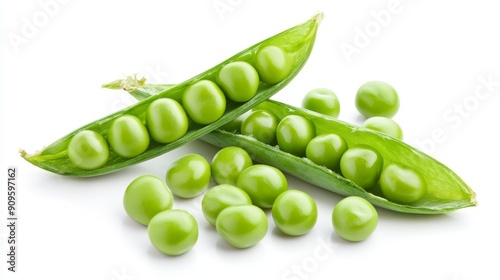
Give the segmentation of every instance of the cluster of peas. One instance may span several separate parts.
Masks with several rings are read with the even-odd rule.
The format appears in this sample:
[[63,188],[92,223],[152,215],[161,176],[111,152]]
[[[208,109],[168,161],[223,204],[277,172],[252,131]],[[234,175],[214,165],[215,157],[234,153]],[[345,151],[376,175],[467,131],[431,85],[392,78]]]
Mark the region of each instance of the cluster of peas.
[[275,84],[286,78],[290,72],[290,63],[286,53],[283,49],[277,46],[270,45],[260,48],[251,63],[243,61],[230,62],[222,67],[212,80],[204,79],[191,84],[183,93],[181,103],[171,98],[160,98],[152,102],[148,107],[145,113],[145,123],[135,115],[125,114],[114,119],[107,130],[107,139],[97,131],[89,130],[82,131],[73,136],[68,145],[68,157],[75,166],[87,170],[97,169],[105,165],[108,161],[111,151],[124,158],[133,158],[145,152],[149,146],[151,139],[162,144],[170,143],[179,139],[187,133],[190,121],[198,124],[205,125],[215,122],[222,117],[226,109],[226,98],[236,102],[246,102],[255,96],[261,81],[268,84]]

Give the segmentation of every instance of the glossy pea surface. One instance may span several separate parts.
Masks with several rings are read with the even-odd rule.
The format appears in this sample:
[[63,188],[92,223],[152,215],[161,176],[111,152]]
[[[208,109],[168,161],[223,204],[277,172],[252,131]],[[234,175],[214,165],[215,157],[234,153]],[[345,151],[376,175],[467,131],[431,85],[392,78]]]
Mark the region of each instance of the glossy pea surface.
[[336,94],[332,91],[326,88],[318,88],[308,92],[304,97],[302,101],[302,107],[309,110],[329,116],[336,118],[340,115],[340,103]]
[[73,136],[68,146],[68,156],[71,162],[76,166],[83,169],[90,170],[102,167],[108,161],[109,155],[109,147],[106,141],[102,135],[94,131],[88,130],[84,130]]
[[151,219],[160,212],[171,209],[173,205],[173,196],[172,194],[164,182],[155,176],[149,175],[144,175],[137,178],[130,183],[126,189],[123,198],[123,205],[126,212],[130,217],[141,224],[148,225]]
[[195,122],[199,124],[209,124],[214,122],[220,118],[224,114],[226,106],[226,98],[219,86],[210,80],[202,80],[195,83],[186,89],[182,96],[182,104],[188,116]]
[[309,195],[304,192],[296,190],[287,190],[278,196],[273,205],[272,210],[272,216],[275,223],[279,230],[288,235],[297,236],[305,234],[313,228],[317,220],[317,207],[315,201]]
[[288,189],[288,183],[286,178],[280,170],[274,167],[262,164],[258,164],[247,168],[238,176],[236,186],[246,192],[250,197],[254,205],[263,208],[271,208],[276,198]]
[[153,246],[161,252],[167,255],[177,256],[183,254],[192,248],[197,242],[199,230],[198,229],[198,225],[194,217],[189,213],[183,210],[173,209],[161,212],[154,216],[148,226],[148,233],[149,239]]
[[375,208],[366,200],[360,197],[355,196],[351,196],[343,199],[335,205],[332,215],[332,222],[335,232],[342,238],[349,241],[362,241],[368,238],[376,229],[378,222],[378,214]]
[[341,172],[344,177],[352,181],[364,189],[368,189],[377,184],[383,167],[383,157],[373,148],[366,145],[358,145],[347,150],[341,158],[340,165]]
[[389,118],[385,117],[371,117],[364,121],[362,125],[363,127],[378,131],[388,135],[395,138],[399,140],[403,140],[403,132],[400,126],[393,120]]
[[170,143],[180,138],[186,134],[189,122],[186,114],[182,106],[178,102],[173,99],[167,98],[161,98],[152,102],[148,107],[146,114],[146,124],[152,139],[160,143]]
[[205,158],[197,154],[188,154],[173,162],[168,168],[166,175],[166,182],[173,194],[183,198],[192,198],[202,193],[209,185],[211,178],[210,166]]
[[271,112],[266,110],[255,110],[242,121],[241,126],[241,134],[251,136],[261,142],[272,145],[276,144],[276,132],[279,121],[277,117]]
[[398,94],[392,86],[387,83],[380,81],[369,81],[360,86],[355,97],[355,104],[358,111],[367,118],[377,116],[381,116],[390,118],[394,116],[399,109],[399,98]]
[[233,101],[238,102],[245,102],[251,99],[256,94],[259,84],[259,76],[255,68],[249,63],[242,61],[235,61],[237,62],[232,62],[222,67],[217,76],[217,84],[221,87],[228,98]]
[[212,176],[216,183],[221,184],[228,184],[235,185],[238,177],[241,172],[252,165],[252,160],[247,152],[241,148],[233,146],[222,149],[216,153],[212,160],[211,165],[211,172]]
[[216,222],[216,229],[218,233],[223,239],[236,248],[247,248],[255,245],[266,236],[268,225],[268,220],[263,210],[253,205],[240,205],[236,206],[230,206],[221,211],[218,216]]
[[132,115],[122,115],[114,120],[111,124],[108,131],[108,140],[112,150],[120,156],[127,158],[132,158],[144,152],[148,148],[150,140],[148,132],[145,125],[136,117]]
[[298,156],[304,156],[305,154],[308,143],[315,137],[315,126],[311,121],[304,117],[297,115],[288,115],[280,121],[277,128],[276,135],[278,144],[281,150],[292,154]]
[[202,200],[202,211],[204,216],[210,224],[215,225],[217,217],[221,211],[230,206],[243,205],[251,205],[252,203],[250,197],[243,190],[232,185],[225,184],[221,184],[213,187],[206,192]]
[[380,183],[381,189],[385,197],[390,201],[402,204],[409,204],[417,201],[424,197],[427,192],[427,185],[423,176],[417,171],[405,165],[395,163],[391,163],[383,169],[380,179]]
[[348,146],[345,140],[340,136],[336,134],[322,134],[324,135],[319,135],[312,139],[308,144],[306,148],[306,157],[315,163],[319,165],[324,166],[332,170],[337,171],[340,169],[340,162],[342,155],[348,150]]
[[267,46],[260,49],[257,53],[255,58],[254,65],[258,72],[260,79],[269,84],[276,84],[280,82],[286,78],[289,74],[291,69],[290,62],[285,51],[281,48],[277,46]]

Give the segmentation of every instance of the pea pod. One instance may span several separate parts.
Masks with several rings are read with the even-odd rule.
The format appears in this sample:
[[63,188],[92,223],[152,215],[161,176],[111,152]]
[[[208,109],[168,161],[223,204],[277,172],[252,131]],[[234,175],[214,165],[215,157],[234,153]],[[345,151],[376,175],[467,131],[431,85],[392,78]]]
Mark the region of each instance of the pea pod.
[[[412,168],[422,174],[427,182],[427,194],[421,199],[411,204],[401,204],[389,201],[383,195],[379,185],[368,190],[366,190],[347,179],[325,167],[316,164],[304,157],[298,157],[280,150],[278,147],[265,144],[251,137],[218,129],[202,137],[202,140],[218,147],[237,146],[242,148],[248,152],[254,160],[274,166],[305,181],[333,192],[346,196],[359,196],[380,207],[399,212],[419,214],[435,214],[448,212],[477,205],[474,191],[456,174],[442,163],[403,142],[379,132],[357,126],[320,114],[311,111],[298,108],[272,100],[268,100],[259,105],[254,109],[263,109],[271,112],[280,119],[292,114],[303,116],[315,123],[317,135],[334,133],[343,137],[350,146],[361,144],[369,145],[377,150],[383,157],[385,166],[394,163],[402,163]],[[131,94],[137,98],[144,97],[157,92],[161,86],[157,85],[148,85],[132,91]]]
[[[309,20],[269,38],[246,49],[204,72],[192,78],[174,86],[164,87],[158,94],[148,97],[129,107],[88,124],[77,129],[49,145],[41,151],[31,155],[21,149],[21,156],[34,165],[51,172],[62,175],[85,177],[100,175],[116,171],[147,160],[168,152],[202,136],[236,118],[273,95],[289,83],[299,72],[305,64],[313,48],[317,29],[322,18],[322,14],[318,14]],[[165,97],[171,98],[181,103],[184,91],[196,82],[203,80],[216,81],[216,76],[222,67],[232,62],[239,61],[253,63],[260,50],[269,46],[276,46],[280,48],[286,53],[289,65],[288,74],[280,81],[275,84],[271,84],[261,81],[253,98],[244,103],[231,101],[228,98],[224,114],[215,122],[205,125],[200,125],[191,120],[186,134],[179,139],[167,144],[162,144],[152,141],[144,152],[136,156],[129,158],[121,157],[111,149],[108,161],[101,167],[91,170],[85,170],[74,165],[68,157],[68,145],[74,135],[85,130],[92,130],[107,138],[110,125],[117,118],[124,115],[132,115],[144,122],[147,108],[155,100]],[[129,89],[143,85],[144,80],[138,80],[133,77],[124,82]],[[111,88],[124,87],[122,81],[116,81],[103,87]]]

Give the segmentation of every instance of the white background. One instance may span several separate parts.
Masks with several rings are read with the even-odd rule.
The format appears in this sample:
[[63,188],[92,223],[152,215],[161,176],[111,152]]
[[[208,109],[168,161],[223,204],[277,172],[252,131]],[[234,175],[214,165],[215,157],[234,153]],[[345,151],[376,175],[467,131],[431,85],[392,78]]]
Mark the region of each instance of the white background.
[[[497,1],[389,1],[258,1],[236,0],[174,1],[30,1],[1,1],[1,147],[1,255],[1,279],[181,279],[213,278],[220,279],[414,279],[441,280],[500,279],[497,256],[500,249],[498,160],[500,156],[498,127],[500,99],[500,67],[499,6]],[[393,85],[400,94],[401,108],[395,119],[404,129],[406,142],[420,147],[458,173],[477,193],[479,206],[437,216],[424,216],[401,214],[379,209],[379,225],[374,234],[364,242],[350,243],[337,238],[331,225],[331,211],[341,197],[289,176],[290,188],[304,190],[312,195],[319,207],[319,219],[314,229],[304,237],[286,238],[276,230],[271,218],[268,235],[257,246],[244,250],[236,250],[227,245],[205,221],[200,210],[201,197],[190,200],[176,199],[174,207],[188,210],[197,218],[201,232],[193,250],[179,257],[167,257],[157,252],[148,241],[146,229],[127,218],[122,206],[122,195],[129,182],[142,174],[153,174],[163,178],[168,164],[186,153],[200,153],[210,160],[218,150],[198,140],[155,159],[110,175],[87,179],[60,177],[32,166],[20,158],[18,148],[34,152],[78,127],[134,103],[125,93],[101,89],[101,84],[138,72],[156,83],[175,83],[190,78],[241,50],[272,35],[309,19],[317,10],[325,13],[312,55],[300,75],[273,98],[298,106],[305,92],[317,87],[327,87],[336,92],[341,102],[341,120],[359,124],[362,120],[354,106],[354,95],[359,85],[370,80],[383,80]],[[18,167],[18,273],[6,272],[6,166]],[[349,43],[357,52],[347,56],[341,49]],[[484,88],[481,79],[495,81],[489,92]],[[374,19],[389,12],[390,16],[379,23]],[[57,3],[44,10],[43,3]],[[481,101],[474,95],[477,88],[481,94]],[[369,33],[363,41],[360,32]],[[30,23],[37,25],[27,32]]]

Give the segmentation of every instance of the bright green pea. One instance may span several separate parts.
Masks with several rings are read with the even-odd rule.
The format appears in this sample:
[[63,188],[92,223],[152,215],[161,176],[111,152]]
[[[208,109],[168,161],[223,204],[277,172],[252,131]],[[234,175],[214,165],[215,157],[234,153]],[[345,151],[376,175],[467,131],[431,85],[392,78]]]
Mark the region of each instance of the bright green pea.
[[287,180],[283,173],[278,169],[269,165],[257,164],[249,167],[242,171],[238,177],[236,186],[246,192],[250,197],[254,205],[263,208],[271,208],[276,198],[282,193],[288,189],[288,185]]
[[309,110],[329,116],[336,118],[340,115],[340,103],[336,94],[332,91],[328,89],[324,88],[318,88],[313,90],[312,90],[305,95],[302,101],[302,107]]
[[144,152],[148,148],[150,140],[148,132],[145,126],[137,117],[130,115],[122,115],[114,120],[111,124],[108,131],[108,141],[113,151],[120,156],[127,158],[132,158]]
[[251,64],[241,61],[232,62],[222,67],[217,76],[217,84],[222,88],[229,99],[236,102],[245,102],[251,99],[256,94],[259,84],[259,77],[257,72]]
[[221,211],[218,216],[216,222],[216,229],[218,233],[223,239],[236,248],[247,248],[253,246],[265,237],[268,227],[268,220],[263,210],[253,205],[238,205],[228,207]]
[[315,126],[311,121],[304,117],[297,115],[288,115],[279,122],[276,133],[277,135],[277,142],[281,150],[292,154],[298,156],[304,156],[305,154],[308,143],[315,137]]
[[367,128],[381,132],[386,134],[397,139],[402,140],[403,138],[403,133],[401,127],[393,120],[389,118],[385,117],[373,117],[366,119],[362,126]]
[[216,154],[212,160],[211,166],[211,170],[212,176],[216,183],[221,184],[226,184],[235,185],[238,177],[241,172],[252,165],[252,160],[246,151],[241,148],[237,147],[227,147],[222,149]]
[[278,196],[273,205],[272,210],[272,217],[277,227],[284,233],[288,235],[297,236],[302,235],[310,231],[314,226],[317,220],[317,207],[315,202],[309,195],[304,192],[296,190],[287,190]]
[[277,117],[272,113],[266,110],[255,110],[246,118],[245,118],[241,124],[241,134],[251,136],[259,141],[271,145],[276,145],[276,132],[279,121]]
[[68,156],[71,162],[77,167],[88,170],[96,169],[103,166],[107,161],[109,157],[109,148],[106,141],[102,135],[94,131],[88,130],[84,130],[73,136],[68,146]]
[[373,233],[377,226],[378,222],[378,214],[375,208],[366,200],[360,197],[355,196],[351,196],[343,199],[339,202],[337,204],[334,208],[332,216],[332,222],[336,233],[342,238],[349,241],[361,241],[366,239]]
[[187,114],[193,121],[199,124],[209,124],[214,122],[220,118],[224,114],[226,106],[226,100],[223,93],[217,84],[209,80],[201,80],[192,85],[187,89],[185,91],[182,96],[182,103]]
[[165,183],[155,176],[149,175],[144,175],[137,178],[130,183],[126,189],[123,199],[123,203],[126,213],[133,219],[141,224],[148,225],[151,219],[160,212],[171,209],[173,205],[173,196]]
[[170,143],[180,138],[185,135],[188,129],[188,118],[183,108],[176,100],[168,98],[161,98],[152,102],[148,107],[146,114],[146,124],[151,137],[156,141],[160,143]]
[[380,184],[382,192],[386,198],[390,201],[402,204],[409,204],[420,200],[427,192],[427,185],[423,176],[417,171],[407,166],[400,164],[392,163],[383,169],[380,179]]
[[347,150],[341,158],[340,165],[341,172],[344,177],[352,181],[364,189],[370,188],[377,184],[383,167],[383,157],[373,148],[366,145],[359,145]]
[[385,82],[377,81],[369,81],[362,85],[358,90],[355,99],[355,103],[356,107],[361,114],[367,118],[377,116],[381,116],[391,118],[396,114],[399,108],[399,96],[393,87]]
[[192,198],[202,193],[209,185],[211,178],[210,165],[204,157],[196,154],[188,154],[178,159],[169,166],[166,175],[166,182],[173,194],[182,198]]
[[202,200],[202,211],[205,217],[209,223],[215,226],[216,220],[220,212],[226,208],[230,206],[241,205],[251,205],[252,202],[248,194],[241,189],[236,187],[232,185],[225,184],[221,184],[214,187],[208,190],[205,194]]
[[336,134],[325,134],[314,137],[308,144],[306,150],[306,157],[315,163],[319,165],[324,166],[330,169],[335,171],[339,170],[340,166],[340,161],[343,154],[347,151],[348,147],[346,141],[340,136]]
[[150,241],[154,247],[164,254],[174,256],[180,255],[191,249],[197,242],[199,230],[198,229],[198,225],[194,217],[186,211],[177,209],[171,209],[159,213],[152,218],[148,226],[148,234]]
[[289,74],[291,69],[289,58],[284,50],[277,46],[267,46],[262,48],[257,52],[255,60],[254,65],[258,73],[261,80],[269,84],[276,84],[280,82],[286,78]]

